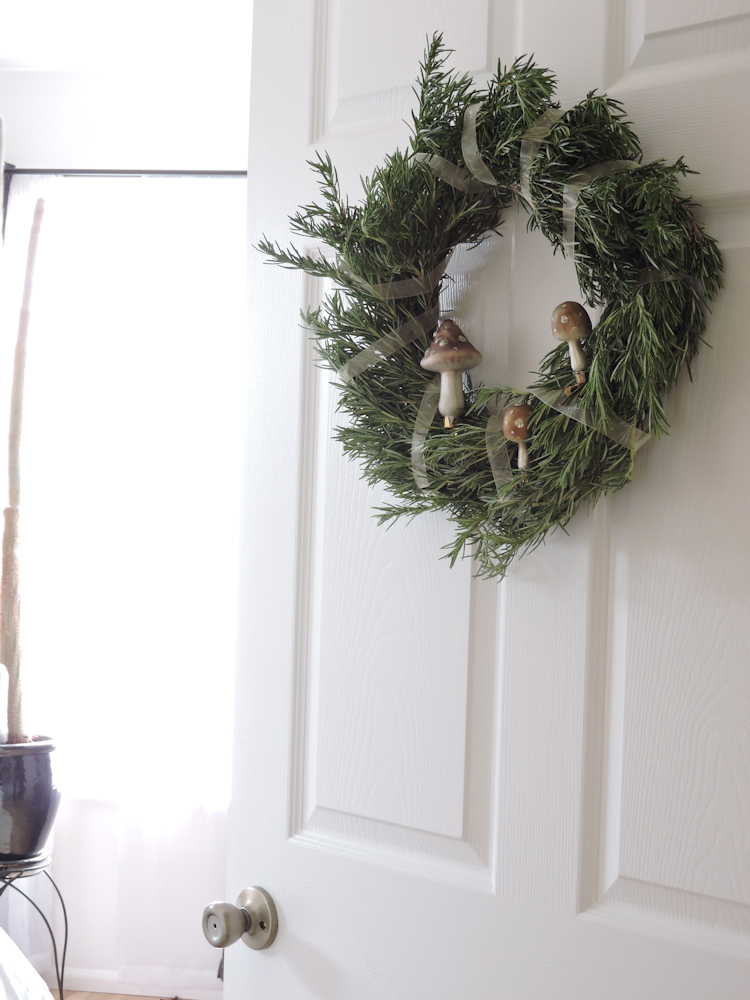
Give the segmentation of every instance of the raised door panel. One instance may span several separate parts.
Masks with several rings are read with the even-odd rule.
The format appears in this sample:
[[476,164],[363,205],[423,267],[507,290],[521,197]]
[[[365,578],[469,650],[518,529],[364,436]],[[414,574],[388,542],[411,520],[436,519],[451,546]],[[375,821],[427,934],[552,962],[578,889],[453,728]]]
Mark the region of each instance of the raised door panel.
[[423,51],[426,39],[439,30],[453,49],[455,66],[462,71],[479,72],[487,70],[493,20],[491,0],[465,0],[459,5],[442,0],[412,0],[408,3],[391,0],[367,4],[352,0],[326,0],[321,6],[325,41],[325,72],[321,79],[325,93],[318,129],[328,138],[355,130],[398,123],[407,116],[412,103],[415,74],[415,54]]
[[[304,585],[301,591],[297,697],[297,764],[291,832],[295,839],[428,871],[437,877],[498,889],[503,896],[575,913],[577,888],[590,566],[590,526],[583,520],[568,539],[561,534],[514,571],[506,584],[473,580],[470,559],[450,568],[437,557],[453,533],[445,517],[425,516],[385,531],[371,517],[385,494],[366,485],[329,436],[340,418],[328,373],[315,374],[310,353],[301,424],[307,465],[302,538]],[[488,66],[499,54],[491,39],[501,28],[509,51],[516,25],[506,3],[493,3],[459,19],[438,2],[405,12],[421,30],[392,40],[392,19],[379,10],[363,16],[358,4],[321,4],[326,52],[317,69],[322,131],[315,142],[331,152],[350,198],[359,197],[358,175],[395,147],[394,134],[379,132],[365,121],[383,94],[395,94],[415,77],[428,29],[442,27],[459,69]],[[500,237],[473,251],[459,250],[452,260],[441,311],[455,317],[484,355],[477,379],[526,386],[550,345],[549,314],[555,303],[577,294],[572,262],[553,256],[543,236],[527,233],[525,214],[510,214]],[[574,25],[590,27],[595,4],[585,4],[573,16]],[[358,107],[358,129],[344,127],[341,109]],[[322,289],[309,287],[310,302],[318,302]]]
[[[494,755],[496,743],[496,660],[499,596],[497,585],[472,579],[473,563],[466,558],[451,569],[440,550],[451,542],[453,529],[444,516],[428,515],[384,529],[373,516],[388,494],[363,482],[359,466],[347,461],[331,430],[342,422],[330,373],[315,369],[312,350],[307,349],[301,423],[304,470],[296,698],[296,755],[290,832],[295,840],[358,856],[387,858],[389,865],[428,870],[436,876],[488,887],[492,877]],[[428,34],[443,29],[458,68],[486,70],[495,5],[479,0],[459,9],[441,2],[364,7],[348,0],[331,0],[318,5],[318,23],[322,39],[316,73],[315,145],[330,151],[350,199],[361,197],[359,175],[375,166],[406,135],[402,119],[413,102],[412,86]],[[455,281],[446,292],[443,311],[457,315],[477,281],[477,258],[458,253],[450,268]],[[326,289],[308,283],[308,303],[317,304]]]
[[632,68],[661,65],[672,62],[737,52],[750,47],[750,3],[745,0],[647,0],[630,4],[632,23],[631,46],[634,41],[636,47],[631,64]]
[[[700,174],[687,176],[681,187],[704,202],[708,230],[718,238],[726,259],[726,287],[708,319],[707,342],[693,366],[694,382],[684,375],[668,401],[671,436],[639,453],[633,485],[608,503],[606,701],[603,714],[604,758],[598,886],[582,903],[601,917],[618,913],[644,927],[656,919],[671,918],[673,931],[716,942],[745,954],[749,946],[748,852],[750,841],[750,688],[746,668],[750,639],[750,603],[744,578],[750,551],[750,533],[742,526],[749,474],[737,458],[750,427],[743,382],[750,359],[742,324],[750,302],[743,278],[750,245],[749,187],[742,159],[750,122],[743,94],[748,79],[749,63],[738,47],[750,10],[750,3],[676,3],[649,1],[610,6],[609,70],[613,65],[613,41],[620,47],[620,67],[610,89],[620,98],[644,143],[646,158],[683,156]],[[596,796],[584,803],[584,811],[595,811]],[[700,38],[712,40],[709,48],[696,47]]]
[[311,624],[317,638],[310,665],[314,676],[312,716],[316,732],[315,761],[315,803],[324,808],[457,838],[463,830],[463,790],[469,633],[470,563],[465,560],[453,569],[439,559],[440,549],[449,543],[452,532],[443,517],[422,517],[417,524],[398,523],[387,531],[374,520],[377,506],[389,500],[383,489],[368,488],[357,465],[346,460],[340,445],[331,440],[331,428],[342,422],[328,373],[322,375],[329,405],[321,407],[320,435],[325,444],[324,509],[316,513],[317,549],[321,563],[316,586],[315,615]]
[[750,0],[694,0],[686,4],[678,0],[619,0],[609,6],[604,80],[610,93],[622,101],[641,139],[647,160],[660,157],[672,162],[682,155],[696,174],[687,177],[683,187],[704,203],[749,191],[745,163],[750,152],[750,106],[745,98],[750,82]]
[[728,284],[713,312],[706,347],[694,366],[695,384],[684,380],[668,403],[673,435],[644,455],[630,495],[618,498],[614,553],[621,570],[613,591],[615,606],[628,615],[619,632],[619,655],[612,665],[612,711],[615,724],[610,731],[610,779],[620,795],[608,818],[606,899],[696,924],[750,933],[750,700],[750,594],[747,583],[750,536],[745,513],[750,476],[740,457],[750,426],[750,410],[744,386],[750,363],[744,320],[750,306],[750,295],[743,277],[750,263],[750,229],[746,231],[745,248],[724,248]]

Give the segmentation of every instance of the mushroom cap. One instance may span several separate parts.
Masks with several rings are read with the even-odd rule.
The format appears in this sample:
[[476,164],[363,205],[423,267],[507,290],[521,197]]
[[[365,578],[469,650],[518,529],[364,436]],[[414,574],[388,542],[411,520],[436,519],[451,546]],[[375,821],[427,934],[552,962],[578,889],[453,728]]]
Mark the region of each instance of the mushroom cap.
[[557,306],[552,313],[552,332],[555,338],[562,341],[580,340],[588,337],[592,330],[592,325],[588,314],[582,305],[573,301],[565,301]]
[[528,427],[528,421],[532,411],[531,406],[524,404],[517,404],[507,408],[503,418],[503,431],[506,439],[513,441],[519,442],[528,440],[531,436]]
[[468,340],[461,330],[459,326],[452,321],[447,319],[442,321],[434,335],[432,343],[421,360],[420,365],[426,370],[439,373],[470,370],[478,366],[482,360],[482,355]]

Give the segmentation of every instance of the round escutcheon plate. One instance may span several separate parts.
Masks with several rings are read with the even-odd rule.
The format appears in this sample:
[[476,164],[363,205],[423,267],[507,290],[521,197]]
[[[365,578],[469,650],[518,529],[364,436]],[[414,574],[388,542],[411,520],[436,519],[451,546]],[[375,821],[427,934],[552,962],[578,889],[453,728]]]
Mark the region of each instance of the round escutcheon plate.
[[243,942],[249,947],[255,950],[261,950],[269,947],[275,939],[278,928],[278,917],[274,902],[270,894],[264,889],[260,887],[251,887],[242,891],[237,899],[236,905],[247,912],[250,917],[250,927],[242,936]]

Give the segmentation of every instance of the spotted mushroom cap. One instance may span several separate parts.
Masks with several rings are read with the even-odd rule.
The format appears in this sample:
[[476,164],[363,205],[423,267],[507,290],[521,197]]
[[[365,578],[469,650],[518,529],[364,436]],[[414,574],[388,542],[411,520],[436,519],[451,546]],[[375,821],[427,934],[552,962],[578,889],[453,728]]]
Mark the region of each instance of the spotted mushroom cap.
[[552,332],[555,338],[562,341],[580,340],[588,337],[592,330],[592,325],[588,314],[582,305],[573,301],[565,301],[556,307],[552,315]]
[[525,441],[529,439],[531,435],[528,429],[528,421],[532,411],[530,406],[525,404],[517,404],[507,408],[503,418],[503,431],[506,439],[513,441]]
[[478,366],[482,360],[482,354],[473,347],[461,330],[459,326],[452,321],[447,319],[442,321],[434,335],[432,343],[425,353],[420,363],[423,368],[429,371],[441,373],[445,372],[470,370]]

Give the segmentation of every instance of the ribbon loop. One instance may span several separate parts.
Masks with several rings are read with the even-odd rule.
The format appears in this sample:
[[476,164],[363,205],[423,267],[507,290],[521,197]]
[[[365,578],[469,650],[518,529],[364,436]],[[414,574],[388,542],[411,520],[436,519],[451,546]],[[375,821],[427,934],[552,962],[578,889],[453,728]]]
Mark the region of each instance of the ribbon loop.
[[521,197],[533,207],[533,201],[530,188],[530,174],[533,163],[545,138],[552,127],[566,112],[561,109],[555,109],[549,108],[536,120],[532,124],[522,137],[519,157],[520,169],[519,185]]
[[530,392],[543,403],[570,418],[606,436],[625,447],[635,452],[649,439],[650,435],[633,425],[629,425],[616,416],[611,416],[604,422],[593,407],[585,408],[558,389],[531,389]]
[[[477,116],[482,104],[478,101],[465,109],[461,142],[462,152],[468,171],[435,154],[417,153],[414,159],[425,164],[435,175],[457,190],[467,193],[481,193],[486,187],[498,184],[479,152],[477,137]],[[584,407],[557,389],[528,390],[544,404],[635,452],[647,441],[650,435],[614,416],[604,422],[593,407]],[[412,342],[436,324],[440,308],[436,306],[384,336],[354,357],[338,371],[339,378],[345,382]],[[600,176],[610,176],[622,170],[637,169],[641,164],[631,160],[615,160],[595,164],[572,176],[563,186],[563,246],[567,254],[574,255],[576,208],[581,191]],[[440,391],[440,376],[436,376],[427,386],[419,406],[412,436],[411,465],[416,486],[424,490],[430,487],[424,455],[425,443],[438,407]],[[548,108],[526,131],[521,139],[519,187],[521,197],[534,207],[530,186],[530,175],[533,163],[550,129],[565,114],[565,110]],[[428,294],[434,290],[445,272],[450,258],[450,254],[430,273],[416,278],[369,285],[344,266],[345,271],[373,294],[390,300]],[[485,447],[497,491],[513,479],[504,435],[502,415],[491,415],[485,428]],[[675,278],[656,270],[642,272],[638,285]]]
[[440,375],[436,375],[428,385],[423,395],[418,411],[413,431],[411,449],[411,462],[412,472],[417,486],[421,489],[428,489],[430,485],[424,457],[424,447],[427,435],[433,422],[438,407],[441,380]]
[[439,178],[443,180],[455,189],[467,193],[482,193],[485,189],[485,185],[480,181],[474,178],[466,171],[437,154],[417,153],[414,158],[423,163]]
[[[595,164],[572,176],[563,186],[563,248],[568,255],[574,255],[575,239],[575,217],[578,200],[582,190],[600,176],[610,176],[622,170],[630,170],[638,168],[640,164],[631,160],[613,160]],[[520,165],[519,184],[520,195],[534,208],[534,204],[530,187],[530,173],[535,159],[545,138],[556,121],[563,117],[566,111],[559,109],[547,109],[529,128],[522,137],[519,161]]]
[[411,317],[406,323],[391,331],[357,354],[336,372],[342,382],[346,383],[370,367],[379,363],[405,346],[413,342],[426,333],[436,324],[439,317],[439,306],[435,307],[415,317]]
[[464,120],[461,143],[463,158],[471,174],[484,185],[497,186],[498,182],[494,177],[479,152],[477,136],[477,116],[483,102],[479,102],[469,106],[464,113]]
[[369,284],[359,277],[343,262],[339,262],[339,269],[356,281],[363,288],[373,294],[387,300],[391,300],[428,295],[437,287],[449,263],[453,250],[451,250],[440,264],[429,273],[413,278],[380,283]]
[[600,176],[610,176],[620,171],[637,169],[641,164],[632,160],[615,160],[598,163],[572,176],[565,184],[563,188],[563,247],[567,255],[573,256],[575,245],[575,220],[577,204],[581,191]]
[[506,440],[503,431],[503,415],[491,415],[488,420],[485,432],[485,447],[496,488],[499,492],[501,487],[512,480],[512,473],[508,456]]

